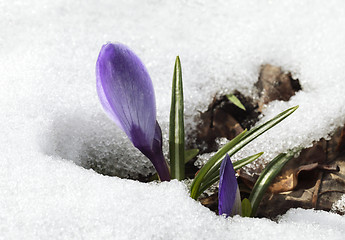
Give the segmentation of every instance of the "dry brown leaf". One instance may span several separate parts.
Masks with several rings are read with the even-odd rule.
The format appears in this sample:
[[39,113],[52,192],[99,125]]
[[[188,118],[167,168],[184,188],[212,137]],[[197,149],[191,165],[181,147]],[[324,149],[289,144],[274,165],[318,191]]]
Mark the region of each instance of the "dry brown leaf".
[[291,160],[284,167],[279,175],[274,180],[269,188],[269,191],[276,193],[290,191],[296,187],[298,183],[298,176],[301,171],[310,171],[325,163],[326,159],[326,154],[322,147],[322,143],[319,143],[308,149],[304,149],[298,157]]
[[283,72],[281,68],[279,67],[268,64],[261,66],[261,69],[259,79],[256,85],[259,91],[260,96],[259,103],[259,110],[261,111],[264,105],[270,102],[275,100],[279,100],[288,101],[291,97],[291,96],[295,95],[295,92],[300,90],[301,86],[299,84],[298,80],[292,79],[291,73],[287,73]]
[[[326,159],[315,168],[308,171],[300,171],[297,184],[292,191],[287,192],[275,193],[270,192],[266,193],[264,198],[261,203],[258,210],[258,216],[268,217],[272,218],[285,213],[288,209],[300,207],[307,209],[311,208],[329,211],[331,208],[333,203],[340,199],[343,194],[345,194],[345,151],[341,152],[337,151],[340,140],[344,129],[339,129],[333,136],[330,141],[322,140],[314,146],[321,146],[326,155]],[[321,150],[314,150],[304,155],[313,160],[313,156],[318,157],[317,153]],[[320,157],[321,160],[324,157]]]

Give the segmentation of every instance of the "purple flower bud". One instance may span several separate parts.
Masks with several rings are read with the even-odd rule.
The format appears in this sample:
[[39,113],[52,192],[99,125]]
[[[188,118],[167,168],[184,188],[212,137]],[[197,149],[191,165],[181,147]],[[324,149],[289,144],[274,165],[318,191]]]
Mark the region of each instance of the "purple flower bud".
[[122,44],[117,44],[107,43],[102,48],[98,57],[96,66],[97,92],[101,103],[108,115],[127,135],[135,147],[139,149],[142,153],[150,159],[156,169],[161,180],[170,180],[170,176],[168,167],[162,152],[162,137],[161,130],[156,120],[156,107],[154,91],[151,79],[144,65],[138,57],[126,46]]
[[218,197],[218,211],[220,216],[224,214],[227,216],[232,216],[237,214],[241,214],[241,201],[240,194],[237,181],[232,163],[228,154],[227,153],[224,159],[221,164],[220,171],[220,177]]

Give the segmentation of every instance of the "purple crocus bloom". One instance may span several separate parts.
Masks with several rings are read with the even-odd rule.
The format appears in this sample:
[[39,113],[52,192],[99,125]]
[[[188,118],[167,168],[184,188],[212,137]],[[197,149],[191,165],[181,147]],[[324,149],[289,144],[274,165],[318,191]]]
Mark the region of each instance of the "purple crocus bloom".
[[98,57],[96,67],[97,89],[98,95],[101,103],[108,115],[127,135],[135,147],[139,149],[144,155],[150,159],[156,169],[161,180],[166,181],[170,181],[170,173],[162,152],[162,135],[160,127],[156,119],[156,107],[154,91],[151,79],[146,68],[139,58],[125,45],[117,43],[118,44],[106,43],[102,48]]
[[220,177],[218,197],[218,209],[219,215],[234,216],[232,215],[241,214],[241,201],[240,194],[237,181],[232,163],[228,154],[227,153],[224,159],[221,164],[220,171]]

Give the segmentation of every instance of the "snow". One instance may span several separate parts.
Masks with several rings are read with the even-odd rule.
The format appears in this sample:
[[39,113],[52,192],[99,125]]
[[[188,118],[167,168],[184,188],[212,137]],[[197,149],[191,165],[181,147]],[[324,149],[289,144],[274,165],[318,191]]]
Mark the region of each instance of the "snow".
[[95,86],[95,63],[101,46],[108,41],[125,43],[136,52],[147,66],[155,86],[158,117],[166,142],[170,101],[170,90],[174,60],[177,54],[181,58],[184,80],[186,119],[189,129],[193,128],[193,120],[199,111],[205,110],[215,95],[239,90],[248,96],[255,93],[254,85],[261,64],[268,63],[278,65],[298,78],[303,89],[287,102],[272,102],[267,106],[262,122],[291,106],[300,105],[299,109],[284,122],[247,147],[243,155],[264,151],[269,157],[293,147],[310,145],[314,141],[326,136],[345,123],[344,84],[345,54],[344,41],[345,5],[341,0],[319,1],[214,1],[206,3],[202,1],[113,1],[82,1],[2,0],[0,4],[0,110],[0,239],[216,239],[223,238],[240,239],[244,236],[249,239],[296,239],[302,237],[308,239],[342,239],[344,235],[344,217],[320,211],[293,209],[279,219],[277,223],[266,219],[253,219],[237,217],[225,219],[216,215],[188,197],[188,191],[182,183],[143,184],[136,181],[101,175],[82,167],[95,165],[121,177],[144,175],[153,171],[148,161],[134,148],[126,137],[105,115],[98,101]]
[[333,203],[332,207],[332,211],[337,212],[343,213],[344,215],[345,211],[345,195],[343,195],[339,200]]

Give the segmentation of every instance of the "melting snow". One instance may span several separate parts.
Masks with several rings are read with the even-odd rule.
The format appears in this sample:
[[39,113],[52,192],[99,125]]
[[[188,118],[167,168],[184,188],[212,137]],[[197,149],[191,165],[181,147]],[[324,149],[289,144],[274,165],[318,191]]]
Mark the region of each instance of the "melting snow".
[[175,56],[180,54],[184,76],[186,121],[191,130],[198,112],[204,110],[215,95],[230,92],[236,89],[247,95],[254,94],[260,65],[266,63],[278,65],[298,78],[303,89],[287,102],[272,102],[266,108],[262,122],[291,106],[300,105],[299,109],[288,119],[247,147],[243,155],[264,151],[269,157],[293,147],[310,145],[313,141],[326,137],[345,122],[345,56],[344,42],[345,6],[342,0],[326,1],[213,1],[206,4],[202,1],[133,1],[79,1],[5,0],[0,2],[0,103],[1,107],[0,122],[0,239],[217,239],[221,238],[242,239],[298,239],[344,239],[345,217],[320,211],[293,209],[279,219],[278,223],[265,219],[253,219],[237,217],[225,219],[217,216],[190,198],[183,184],[176,182],[157,184],[143,184],[135,181],[103,176],[79,166],[95,165],[123,177],[153,172],[151,165],[131,144],[120,130],[107,118],[99,104],[95,88],[95,63],[101,46],[108,41],[118,41],[130,46],[142,59],[150,73],[156,90],[158,118],[166,141],[170,100],[170,89]]

